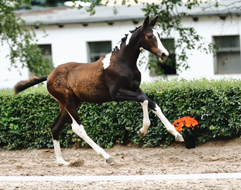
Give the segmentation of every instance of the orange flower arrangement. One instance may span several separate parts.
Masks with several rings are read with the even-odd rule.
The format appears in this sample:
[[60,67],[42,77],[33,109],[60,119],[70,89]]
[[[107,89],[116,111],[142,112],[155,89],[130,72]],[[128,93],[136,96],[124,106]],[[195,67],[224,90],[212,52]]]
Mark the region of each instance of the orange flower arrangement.
[[198,121],[195,119],[189,116],[185,116],[185,117],[180,118],[174,121],[173,124],[174,125],[176,130],[184,135],[184,139],[186,134],[186,132],[190,135],[194,135],[195,131],[195,129],[199,128],[198,125]]

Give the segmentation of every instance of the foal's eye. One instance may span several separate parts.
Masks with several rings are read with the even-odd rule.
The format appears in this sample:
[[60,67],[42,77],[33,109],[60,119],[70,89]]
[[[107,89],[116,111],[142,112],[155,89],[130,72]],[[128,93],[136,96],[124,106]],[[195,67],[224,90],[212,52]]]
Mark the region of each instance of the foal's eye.
[[147,37],[148,39],[152,39],[153,36],[152,35],[148,35]]

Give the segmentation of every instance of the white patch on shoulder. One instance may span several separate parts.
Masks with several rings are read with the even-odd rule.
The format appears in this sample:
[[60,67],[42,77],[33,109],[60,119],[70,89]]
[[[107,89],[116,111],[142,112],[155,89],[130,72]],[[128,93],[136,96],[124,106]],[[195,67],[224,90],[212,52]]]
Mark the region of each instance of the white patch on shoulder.
[[126,47],[128,45],[130,40],[132,36],[132,33],[130,31],[129,33],[126,40]]
[[105,57],[102,61],[104,69],[107,69],[110,65],[110,59],[112,54],[110,53],[105,56]]
[[157,40],[158,45],[158,49],[163,53],[165,53],[168,57],[169,53],[168,52],[163,45],[156,30],[154,29],[153,28],[153,33]]

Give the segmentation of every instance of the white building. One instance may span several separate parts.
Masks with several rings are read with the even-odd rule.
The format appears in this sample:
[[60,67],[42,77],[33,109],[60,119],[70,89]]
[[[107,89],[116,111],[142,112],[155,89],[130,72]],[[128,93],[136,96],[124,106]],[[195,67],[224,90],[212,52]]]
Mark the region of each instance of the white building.
[[[117,6],[118,15],[113,15],[113,7],[97,6],[95,15],[91,16],[84,9],[80,10],[63,7],[39,10],[37,11],[29,10],[22,13],[22,18],[26,20],[27,25],[36,27],[35,31],[38,39],[38,44],[43,48],[43,52],[52,62],[54,66],[70,61],[86,63],[95,60],[98,56],[103,56],[112,50],[117,42],[130,30],[132,30],[137,26],[141,25],[144,19],[144,12],[141,11],[142,5],[130,6],[132,7]],[[241,78],[240,38],[241,32],[241,9],[228,9],[227,6],[221,6],[218,8],[208,8],[204,13],[200,7],[190,10],[181,9],[192,15],[191,17],[182,17],[182,25],[189,27],[194,27],[198,34],[205,38],[208,43],[213,42],[220,46],[216,57],[212,54],[207,54],[197,50],[187,51],[188,61],[190,68],[186,70],[172,72],[174,73],[166,76],[169,78],[184,78],[188,79],[205,77],[208,78],[221,78],[226,77]],[[0,60],[1,64],[0,75],[0,88],[12,88],[17,81],[28,79],[29,73],[27,68],[21,69],[21,76],[18,70],[12,68],[9,72],[10,62],[6,55],[10,53],[6,45],[0,46]],[[145,65],[141,65],[140,69],[142,73],[142,81],[151,81],[164,77],[160,76],[155,76],[147,69]],[[48,36],[43,38],[44,32],[35,25],[36,20],[44,23],[46,32]],[[222,5],[230,5],[235,0],[223,0]],[[173,30],[172,35],[169,39],[174,41],[178,38]],[[240,1],[235,6],[241,7]],[[182,50],[178,49],[173,54]],[[149,54],[145,53],[146,57]]]

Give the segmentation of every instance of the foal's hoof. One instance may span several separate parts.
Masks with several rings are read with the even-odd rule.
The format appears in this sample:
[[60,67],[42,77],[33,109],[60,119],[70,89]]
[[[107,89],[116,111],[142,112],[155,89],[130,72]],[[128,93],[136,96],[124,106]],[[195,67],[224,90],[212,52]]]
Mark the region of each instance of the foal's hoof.
[[69,166],[70,164],[70,163],[63,161],[65,162],[60,162],[56,164],[59,166]]
[[145,135],[140,129],[138,132],[139,137],[141,138],[145,136]]
[[106,158],[106,162],[109,164],[114,163],[114,159],[111,157],[107,159]]
[[175,138],[175,141],[180,142],[184,142],[184,140],[182,136],[183,135],[178,134]]

